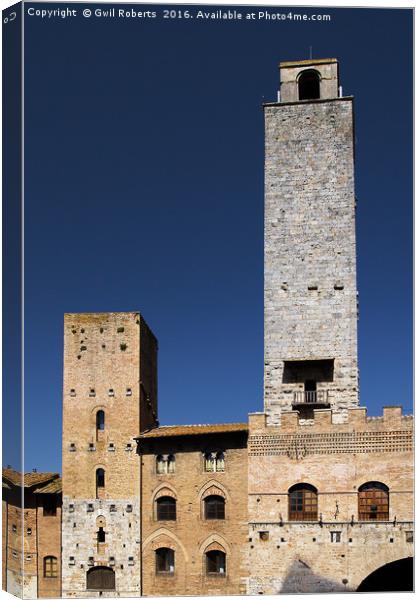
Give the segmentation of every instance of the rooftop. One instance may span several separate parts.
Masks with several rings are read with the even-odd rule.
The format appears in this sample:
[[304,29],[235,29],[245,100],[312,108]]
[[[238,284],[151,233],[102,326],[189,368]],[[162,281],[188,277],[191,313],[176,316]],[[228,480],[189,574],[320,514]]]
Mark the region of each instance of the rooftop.
[[144,439],[168,437],[183,436],[188,436],[219,433],[246,432],[248,431],[248,423],[225,423],[223,424],[208,424],[186,425],[161,426],[146,432],[141,433],[136,439]]
[[11,483],[16,486],[22,486],[22,482],[25,487],[30,487],[48,482],[59,478],[59,474],[52,472],[31,472],[23,474],[10,468],[3,468],[2,474],[5,481],[6,479],[6,483]]
[[295,61],[284,61],[279,63],[280,68],[290,67],[294,67],[321,64],[330,64],[338,62],[336,58],[326,58],[322,59],[307,59]]

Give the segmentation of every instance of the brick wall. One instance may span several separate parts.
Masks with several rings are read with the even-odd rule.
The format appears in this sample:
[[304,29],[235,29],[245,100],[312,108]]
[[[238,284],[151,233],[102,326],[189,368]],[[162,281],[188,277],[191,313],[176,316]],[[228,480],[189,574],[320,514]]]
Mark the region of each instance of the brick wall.
[[[224,436],[194,436],[193,440],[187,438],[159,439],[152,443],[141,442],[142,466],[142,594],[147,595],[220,595],[245,593],[246,562],[244,558],[247,535],[247,468],[246,435],[228,434]],[[205,520],[203,510],[203,497],[209,493],[221,494],[225,499],[226,518],[222,520]],[[169,494],[176,498],[176,521],[158,521],[156,516],[155,499],[158,494]],[[205,565],[205,551],[218,548],[226,553],[226,575],[207,575]],[[173,574],[156,574],[155,551],[162,546],[175,550],[175,569]],[[205,472],[203,452],[212,449],[222,448],[225,452],[225,472]],[[161,475],[156,473],[156,456],[162,453],[176,456],[174,474]]]

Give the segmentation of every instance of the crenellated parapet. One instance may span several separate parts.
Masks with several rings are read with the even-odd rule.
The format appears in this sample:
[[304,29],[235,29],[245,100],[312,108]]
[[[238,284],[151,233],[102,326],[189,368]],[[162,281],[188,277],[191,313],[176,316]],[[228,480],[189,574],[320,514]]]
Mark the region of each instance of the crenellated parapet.
[[407,452],[413,450],[413,416],[402,415],[402,408],[398,406],[390,406],[383,409],[383,415],[379,417],[368,417],[366,408],[353,408],[348,410],[348,420],[344,423],[333,423],[333,409],[324,409],[314,410],[314,417],[311,421],[299,419],[298,411],[291,411],[283,413],[280,426],[267,425],[265,413],[254,413],[249,415],[249,455],[284,455],[292,457],[302,457],[313,454],[362,454],[376,452]]

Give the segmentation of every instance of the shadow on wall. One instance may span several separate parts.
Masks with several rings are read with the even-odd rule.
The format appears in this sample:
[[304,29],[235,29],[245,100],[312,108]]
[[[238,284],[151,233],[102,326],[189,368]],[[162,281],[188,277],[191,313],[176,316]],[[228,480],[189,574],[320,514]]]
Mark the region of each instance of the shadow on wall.
[[[346,584],[331,580],[313,572],[310,566],[302,560],[295,560],[287,573],[283,584],[277,592],[282,594],[289,593],[313,593],[344,592],[351,591]],[[347,581],[343,573],[343,581]]]
[[405,558],[387,564],[376,570],[363,580],[357,590],[359,592],[400,592],[413,591],[414,587],[413,574],[413,558]]

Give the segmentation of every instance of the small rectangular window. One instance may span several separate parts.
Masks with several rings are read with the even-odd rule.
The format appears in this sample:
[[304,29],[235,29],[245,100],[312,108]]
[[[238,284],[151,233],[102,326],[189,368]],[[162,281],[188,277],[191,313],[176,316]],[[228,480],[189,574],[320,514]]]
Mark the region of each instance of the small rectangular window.
[[414,532],[412,531],[406,531],[406,542],[409,543],[413,543],[414,541]]
[[76,450],[76,448],[75,443],[70,443],[69,451],[71,452],[75,452]]
[[110,507],[110,512],[117,512],[116,506],[115,504],[111,504]]
[[114,389],[109,389],[108,391],[108,395],[111,397],[112,397],[116,394],[114,394]]
[[130,504],[128,504],[126,508],[126,512],[127,512],[131,513],[133,509],[132,505]]
[[27,535],[32,535],[32,528],[28,527],[27,530]]
[[132,395],[132,391],[131,388],[127,388],[126,391],[126,396],[130,396]]
[[95,397],[96,393],[95,395],[95,389],[91,388],[89,392],[89,396],[91,397]]
[[128,559],[128,564],[129,566],[133,566],[134,564],[134,558],[133,556],[129,556]]
[[17,527],[14,523],[12,526],[12,532],[15,533],[17,532]]
[[87,512],[92,512],[94,511],[94,507],[93,504],[89,503],[87,506]]
[[72,397],[76,396],[76,392],[75,389],[71,389],[70,392],[70,396]]
[[331,542],[336,543],[340,542],[341,540],[341,532],[337,532],[331,531],[330,534],[331,538]]
[[69,504],[69,509],[68,507],[69,512],[74,512],[74,504]]

